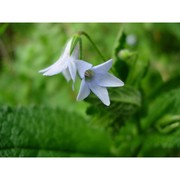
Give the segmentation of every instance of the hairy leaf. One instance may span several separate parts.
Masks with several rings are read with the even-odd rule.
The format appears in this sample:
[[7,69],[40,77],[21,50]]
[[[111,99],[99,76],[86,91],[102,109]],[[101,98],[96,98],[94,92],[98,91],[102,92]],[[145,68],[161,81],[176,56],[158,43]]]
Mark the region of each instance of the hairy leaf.
[[98,100],[96,96],[92,94],[91,96],[87,98],[87,101],[91,103],[91,105],[88,109],[87,112],[89,115],[93,115],[94,119],[94,123],[106,127],[111,126],[115,126],[114,128],[119,130],[119,126],[123,123],[123,121],[127,120],[137,112],[137,111],[141,106],[141,95],[139,91],[132,88],[133,87],[127,86],[126,85],[120,88],[110,88],[109,90],[109,94],[111,102],[110,106],[106,106],[99,100]]
[[[147,117],[146,117],[141,120],[141,124],[144,131],[145,132],[144,137],[144,143],[142,144],[142,148],[140,152],[139,151],[139,156],[167,156],[178,155],[180,146],[180,142],[179,138],[180,132],[180,98],[179,93],[180,95],[180,90],[178,87],[177,89],[173,89],[166,92],[166,91],[160,96],[159,96],[151,103]],[[157,154],[154,152],[157,151]]]
[[110,156],[110,137],[105,133],[103,129],[99,129],[90,127],[88,120],[86,120],[76,113],[64,111],[64,110],[45,107],[39,107],[35,106],[30,108],[23,107],[15,108],[5,107],[1,108],[0,113],[0,156],[34,156],[32,157],[41,156]]

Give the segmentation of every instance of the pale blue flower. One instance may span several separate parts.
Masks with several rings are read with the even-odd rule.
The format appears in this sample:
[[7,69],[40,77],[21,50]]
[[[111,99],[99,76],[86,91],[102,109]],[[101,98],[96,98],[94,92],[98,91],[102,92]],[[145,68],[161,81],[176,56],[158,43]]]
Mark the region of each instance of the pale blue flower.
[[48,67],[44,69],[39,71],[41,73],[45,76],[50,76],[55,75],[61,73],[64,75],[67,81],[73,80],[73,82],[75,82],[77,69],[76,67],[75,60],[78,59],[79,51],[79,47],[77,44],[73,51],[71,55],[70,54],[71,47],[72,41],[72,39],[70,39],[67,44],[61,56],[60,57],[55,63]]
[[110,61],[106,61],[106,62],[99,65],[93,67],[91,64],[80,60],[77,60],[76,63],[78,72],[82,80],[78,96],[77,95],[77,100],[79,101],[84,99],[89,95],[91,91],[106,105],[109,106],[110,104],[110,102],[108,92],[106,87],[119,87],[124,85],[124,83],[119,79],[114,76],[108,72],[112,65],[112,59],[108,60]]

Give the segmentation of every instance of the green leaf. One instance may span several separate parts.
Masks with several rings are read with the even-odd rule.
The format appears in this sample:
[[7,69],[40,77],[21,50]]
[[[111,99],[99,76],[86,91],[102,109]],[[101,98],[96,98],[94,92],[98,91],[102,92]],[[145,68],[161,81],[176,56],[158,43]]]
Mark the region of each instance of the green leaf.
[[178,155],[180,146],[180,142],[179,138],[180,134],[180,95],[179,97],[180,92],[180,88],[175,88],[177,89],[172,89],[166,92],[166,91],[154,99],[154,100],[150,105],[149,111],[147,117],[143,118],[141,121],[141,125],[144,132],[144,142],[141,149],[139,153],[139,156],[171,156]]
[[125,85],[125,86],[118,88],[111,88],[107,91],[109,91],[110,100],[111,102],[110,106],[106,106],[94,95],[93,94],[87,98],[87,101],[92,105],[88,108],[87,112],[89,115],[93,115],[94,121],[92,121],[96,124],[100,124],[98,125],[106,127],[111,126],[115,126],[114,128],[118,130],[120,125],[122,124],[124,120],[127,120],[134,115],[141,106],[141,95],[139,91],[134,89],[130,86]]
[[115,45],[113,53],[113,59],[115,60],[115,64],[114,65],[113,70],[118,77],[124,81],[125,81],[127,77],[129,72],[129,68],[127,64],[123,61],[124,60],[119,57],[119,55],[120,51],[124,49],[125,47],[126,40],[126,36],[123,30],[121,28],[121,30],[118,35]]
[[157,120],[159,121],[155,124],[157,129],[158,129],[159,132],[164,133],[168,133],[178,128],[180,128],[180,115],[172,115],[169,114],[164,116],[159,120]]
[[169,91],[180,87],[180,83],[179,82],[180,76],[179,76],[172,78],[165,82],[160,84],[157,88],[154,88],[156,89],[152,91],[151,98],[154,98],[157,97],[160,93],[161,95]]
[[169,115],[167,114],[174,115],[179,115],[180,113],[180,98],[179,93],[180,95],[180,90],[178,87],[177,89],[173,89],[170,91],[163,94],[163,93],[156,98],[154,100],[150,105],[149,112],[148,111],[148,116],[142,120],[142,124],[143,128],[147,128],[151,126],[156,120],[156,122],[159,120],[165,116],[163,115]]
[[139,135],[137,126],[136,125],[133,121],[126,121],[124,125],[124,126],[121,127],[116,137],[115,136],[114,145],[113,151],[116,156],[126,157],[135,156],[138,154],[140,145],[141,145],[142,141],[141,139],[142,139]]
[[149,61],[146,59],[141,59],[143,60],[139,59],[135,54],[133,58],[128,60],[130,61],[128,62],[130,70],[129,73],[126,83],[134,87],[139,88],[141,84],[142,79],[145,77],[149,67]]
[[125,48],[126,38],[126,36],[122,28],[119,32],[118,36],[117,37],[117,41],[116,41],[114,49],[113,54],[117,59],[118,57],[118,55],[120,51],[121,50]]
[[156,132],[154,132],[150,134],[144,135],[144,142],[142,145],[141,149],[138,154],[138,156],[144,156],[142,157],[153,156],[159,156],[164,157],[171,156],[169,157],[175,156],[179,156],[180,142],[180,137],[179,139],[180,134],[180,130],[178,130],[173,133],[169,134],[164,134]]
[[110,147],[111,141],[109,135],[101,128],[92,128],[89,124],[89,122],[79,115],[73,112],[68,112],[64,110],[45,107],[39,107],[35,106],[30,108],[22,107],[16,108],[4,107],[0,109],[0,156],[9,156],[13,157],[22,156],[30,156],[34,157],[39,156],[93,156],[110,156]]

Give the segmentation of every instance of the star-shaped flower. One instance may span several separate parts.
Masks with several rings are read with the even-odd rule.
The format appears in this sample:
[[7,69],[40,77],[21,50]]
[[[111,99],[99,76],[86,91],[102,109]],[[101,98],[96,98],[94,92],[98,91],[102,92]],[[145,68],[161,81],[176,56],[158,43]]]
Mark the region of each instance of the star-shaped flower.
[[41,73],[45,76],[50,76],[55,75],[61,73],[64,75],[67,81],[73,80],[73,82],[75,82],[77,69],[76,67],[75,60],[78,59],[79,51],[79,47],[80,46],[76,45],[71,55],[70,54],[71,47],[72,41],[72,39],[70,39],[67,44],[61,56],[60,57],[55,63],[48,67],[44,69],[39,71]]
[[77,95],[77,100],[79,101],[84,99],[89,95],[91,91],[106,105],[109,106],[110,104],[110,102],[108,92],[106,87],[119,87],[124,85],[124,84],[121,80],[117,78],[113,75],[109,73],[108,72],[112,65],[112,59],[108,60],[110,61],[106,61],[106,62],[99,65],[93,67],[91,64],[80,60],[77,60],[76,63],[78,72],[82,80],[78,96]]

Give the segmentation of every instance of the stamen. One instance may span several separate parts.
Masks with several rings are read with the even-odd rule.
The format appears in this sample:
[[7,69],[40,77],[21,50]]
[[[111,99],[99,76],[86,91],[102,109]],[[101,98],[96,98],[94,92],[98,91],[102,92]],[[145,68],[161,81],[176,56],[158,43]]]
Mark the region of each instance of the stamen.
[[94,74],[92,70],[87,70],[85,73],[85,78],[90,79],[92,78],[93,74]]

